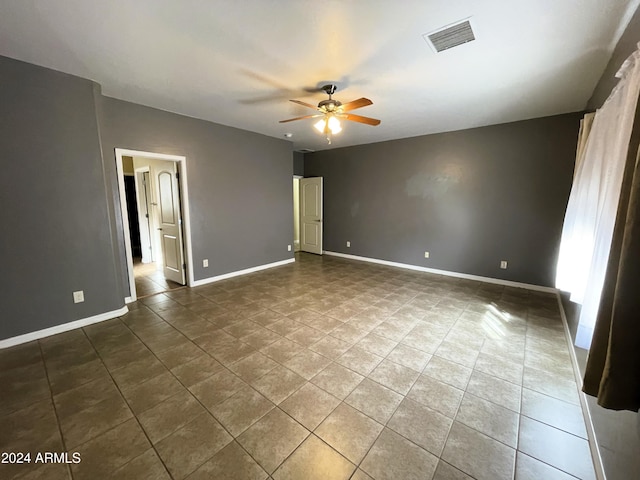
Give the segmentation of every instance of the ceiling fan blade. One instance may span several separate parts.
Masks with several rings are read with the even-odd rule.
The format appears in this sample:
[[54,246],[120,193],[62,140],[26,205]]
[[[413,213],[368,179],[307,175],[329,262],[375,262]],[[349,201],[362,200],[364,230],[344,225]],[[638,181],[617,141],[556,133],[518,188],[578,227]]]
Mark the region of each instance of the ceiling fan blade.
[[347,103],[341,106],[341,110],[344,112],[371,105],[374,103],[372,101],[364,97]]
[[311,118],[322,116],[322,114],[316,114],[314,115],[309,115],[298,117],[293,118],[279,121],[279,123],[285,123],[293,121]]
[[291,99],[290,101],[297,104],[310,108],[315,109],[313,110],[318,110],[318,107],[314,105],[312,105],[308,103],[297,100],[295,100]]
[[369,125],[376,126],[382,122],[380,120],[368,117],[352,114],[343,114],[339,116],[348,120]]

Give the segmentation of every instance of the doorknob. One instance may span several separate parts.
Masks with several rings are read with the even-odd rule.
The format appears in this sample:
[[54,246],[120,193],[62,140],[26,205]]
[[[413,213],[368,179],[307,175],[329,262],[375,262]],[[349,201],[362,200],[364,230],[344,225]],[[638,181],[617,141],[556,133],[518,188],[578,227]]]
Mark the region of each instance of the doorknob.
[[162,231],[163,229],[162,228],[158,228],[156,229]]

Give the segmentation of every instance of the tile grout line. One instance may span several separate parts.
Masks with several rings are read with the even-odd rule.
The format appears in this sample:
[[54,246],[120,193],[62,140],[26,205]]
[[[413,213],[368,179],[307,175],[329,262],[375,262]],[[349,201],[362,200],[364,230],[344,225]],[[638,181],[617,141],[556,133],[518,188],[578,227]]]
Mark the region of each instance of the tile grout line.
[[572,340],[565,311],[561,299],[560,293],[558,290],[556,297],[564,329],[565,338],[568,348],[573,368],[576,385],[587,432],[588,442],[591,453],[592,460],[597,480],[606,480],[606,476],[602,459],[589,406],[587,402],[586,396],[581,390],[579,386],[582,382],[582,376],[580,372],[576,354]]
[[[145,430],[123,394],[119,386],[113,377],[111,372],[104,361],[100,353],[95,346],[91,339],[83,328],[82,331],[85,336],[98,356],[120,396],[127,406],[132,415],[149,444],[154,451],[170,478],[173,478],[168,468],[156,449],[154,444],[148,436]],[[144,454],[144,452],[139,455],[131,459],[118,467],[118,469],[127,465],[137,458]],[[106,431],[108,432],[116,428],[130,420],[128,419],[113,427]],[[118,316],[118,319],[124,326],[128,328],[128,326]],[[86,441],[85,443],[98,437],[98,435]],[[107,432],[104,431],[101,435]]]
[[[50,394],[50,398],[51,404],[53,408],[60,437],[64,451],[68,453],[68,451],[62,430],[60,420],[57,409],[55,404],[53,391],[51,387],[51,381],[50,381],[48,368],[46,363],[42,347],[40,340],[37,340],[40,353],[41,360],[44,367]],[[70,464],[66,464],[68,474],[69,478],[74,479]]]

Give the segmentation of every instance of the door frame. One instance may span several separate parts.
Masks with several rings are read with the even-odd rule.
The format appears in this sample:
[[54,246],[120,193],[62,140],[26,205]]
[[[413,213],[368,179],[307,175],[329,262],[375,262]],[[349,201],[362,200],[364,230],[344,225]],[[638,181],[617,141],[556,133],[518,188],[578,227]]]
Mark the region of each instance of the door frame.
[[180,186],[179,192],[180,204],[182,212],[182,229],[184,256],[187,267],[186,278],[187,284],[190,288],[194,283],[189,201],[186,156],[163,154],[119,148],[115,148],[116,166],[120,200],[120,207],[124,237],[126,262],[129,285],[129,296],[125,297],[125,303],[131,303],[137,299],[133,269],[133,260],[128,221],[128,215],[124,185],[123,156],[142,157],[151,159],[164,160],[175,162],[180,176],[179,182]]
[[[146,234],[148,238],[149,246],[151,250],[150,254],[149,262],[144,262],[145,257],[144,252],[144,244],[143,247],[143,263],[150,263],[155,261],[154,258],[155,249],[151,233],[153,227],[152,223],[153,221],[152,217],[149,213],[150,209],[150,204],[148,196],[147,186],[143,186],[144,175],[145,173],[150,174],[149,166],[134,168],[136,191],[136,199],[138,206],[138,213],[141,235],[141,245],[142,243],[142,228],[143,222],[146,226]],[[143,217],[141,206],[144,206],[147,216]],[[144,193],[144,201],[141,199]],[[140,179],[141,176],[143,180]]]

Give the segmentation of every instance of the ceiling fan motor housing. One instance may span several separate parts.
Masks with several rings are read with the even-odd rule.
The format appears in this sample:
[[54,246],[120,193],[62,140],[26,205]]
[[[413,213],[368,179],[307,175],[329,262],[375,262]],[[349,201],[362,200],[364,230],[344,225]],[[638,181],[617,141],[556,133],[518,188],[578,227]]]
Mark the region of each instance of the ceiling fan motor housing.
[[336,100],[332,99],[327,99],[329,100],[324,100],[320,102],[319,101],[318,108],[324,108],[327,112],[331,112],[335,111],[338,107],[342,105],[342,103]]

